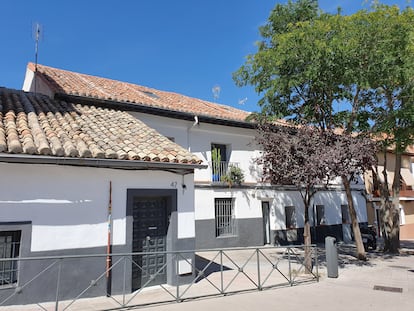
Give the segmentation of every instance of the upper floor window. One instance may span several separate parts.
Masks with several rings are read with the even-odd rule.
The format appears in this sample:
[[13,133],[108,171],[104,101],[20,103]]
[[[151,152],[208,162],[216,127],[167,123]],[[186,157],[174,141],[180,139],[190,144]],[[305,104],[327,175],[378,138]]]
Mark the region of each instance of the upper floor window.
[[[0,231],[0,258],[3,259],[12,258],[16,258],[19,256],[20,246],[21,231]],[[0,285],[9,285],[17,282],[18,266],[18,261],[2,261],[0,264]]]
[[215,182],[220,182],[222,177],[226,174],[227,170],[227,150],[226,145],[218,144],[211,144],[211,161],[212,177],[212,181]]

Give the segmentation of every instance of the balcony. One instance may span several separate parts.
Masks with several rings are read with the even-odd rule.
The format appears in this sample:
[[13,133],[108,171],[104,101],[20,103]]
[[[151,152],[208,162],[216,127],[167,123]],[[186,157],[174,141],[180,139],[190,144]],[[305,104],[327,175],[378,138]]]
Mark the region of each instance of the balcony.
[[211,171],[211,179],[212,183],[216,184],[223,183],[222,180],[222,176],[226,175],[228,171],[228,168],[231,166],[239,167],[239,163],[237,162],[233,162],[222,161],[218,162],[209,162],[209,166]]

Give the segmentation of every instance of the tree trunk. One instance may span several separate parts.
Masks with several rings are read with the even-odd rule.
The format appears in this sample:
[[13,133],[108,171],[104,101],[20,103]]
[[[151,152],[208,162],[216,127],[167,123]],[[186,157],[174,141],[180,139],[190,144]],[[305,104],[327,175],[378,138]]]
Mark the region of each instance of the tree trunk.
[[399,233],[400,225],[400,217],[399,198],[401,174],[400,172],[401,168],[401,160],[402,154],[398,151],[398,147],[396,147],[397,152],[396,153],[394,178],[392,188],[392,203],[390,204],[388,199],[388,204],[386,204],[382,218],[385,225],[384,227],[385,231],[384,240],[384,252],[393,253],[398,253],[400,245]]
[[390,198],[390,194],[386,169],[387,169],[387,151],[385,146],[384,149],[384,161],[383,165],[384,169],[382,173],[384,177],[384,181],[382,184],[380,189],[381,193],[381,204],[380,208],[381,228],[382,236],[384,240],[384,244],[383,251],[389,253],[398,253],[399,247],[399,194],[400,182],[401,154],[398,150],[398,145],[396,151],[395,173],[393,183],[393,199],[391,203]]
[[344,186],[347,198],[350,215],[351,218],[352,228],[354,236],[356,248],[356,257],[360,260],[367,260],[366,254],[363,243],[359,225],[353,201],[352,196],[350,185],[350,181],[348,180],[347,176],[342,176],[342,182]]
[[304,200],[305,206],[305,216],[304,233],[304,237],[305,255],[304,260],[305,272],[307,273],[311,273],[312,269],[312,261],[311,242],[311,234],[309,218],[309,202],[310,200],[306,199],[308,200]]

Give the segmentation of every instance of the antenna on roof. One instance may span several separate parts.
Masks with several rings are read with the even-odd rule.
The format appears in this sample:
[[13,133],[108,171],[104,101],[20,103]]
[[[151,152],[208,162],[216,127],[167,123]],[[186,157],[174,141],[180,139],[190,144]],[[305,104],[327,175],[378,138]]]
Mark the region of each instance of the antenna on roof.
[[42,38],[43,33],[42,28],[42,27],[39,23],[35,23],[33,26],[33,37],[35,41],[35,62],[34,83],[35,92],[36,94],[36,89],[37,83],[36,79],[38,62],[38,52],[39,42]]
[[222,88],[218,85],[215,85],[212,89],[213,96],[215,103],[219,97],[221,89]]

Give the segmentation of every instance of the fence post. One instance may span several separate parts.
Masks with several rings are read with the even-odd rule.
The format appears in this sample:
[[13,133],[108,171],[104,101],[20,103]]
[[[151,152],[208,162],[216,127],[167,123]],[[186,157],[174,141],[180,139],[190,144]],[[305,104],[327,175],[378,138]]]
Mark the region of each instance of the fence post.
[[176,301],[177,303],[180,302],[179,291],[179,264],[178,253],[177,253],[173,255],[176,265],[175,277],[176,279]]
[[256,248],[257,264],[258,281],[258,290],[261,291],[262,289],[260,273],[260,261],[259,250],[260,249]]
[[318,253],[317,246],[314,246],[315,254],[315,258],[316,272],[316,276],[317,282],[319,282],[319,278],[318,265],[319,265],[318,260]]
[[223,276],[224,278],[223,273],[223,252],[222,250],[218,251],[220,252],[220,267],[221,283],[221,293],[224,294],[224,283]]
[[59,261],[58,270],[57,281],[56,290],[55,307],[55,311],[58,311],[59,303],[59,293],[61,277],[61,273],[62,261],[64,259],[60,258]]
[[291,249],[288,245],[288,258],[289,274],[289,280],[290,286],[293,286],[292,277],[291,262]]
[[123,276],[123,301],[122,306],[125,307],[126,287],[126,265],[127,263],[126,256],[123,256],[124,263]]

